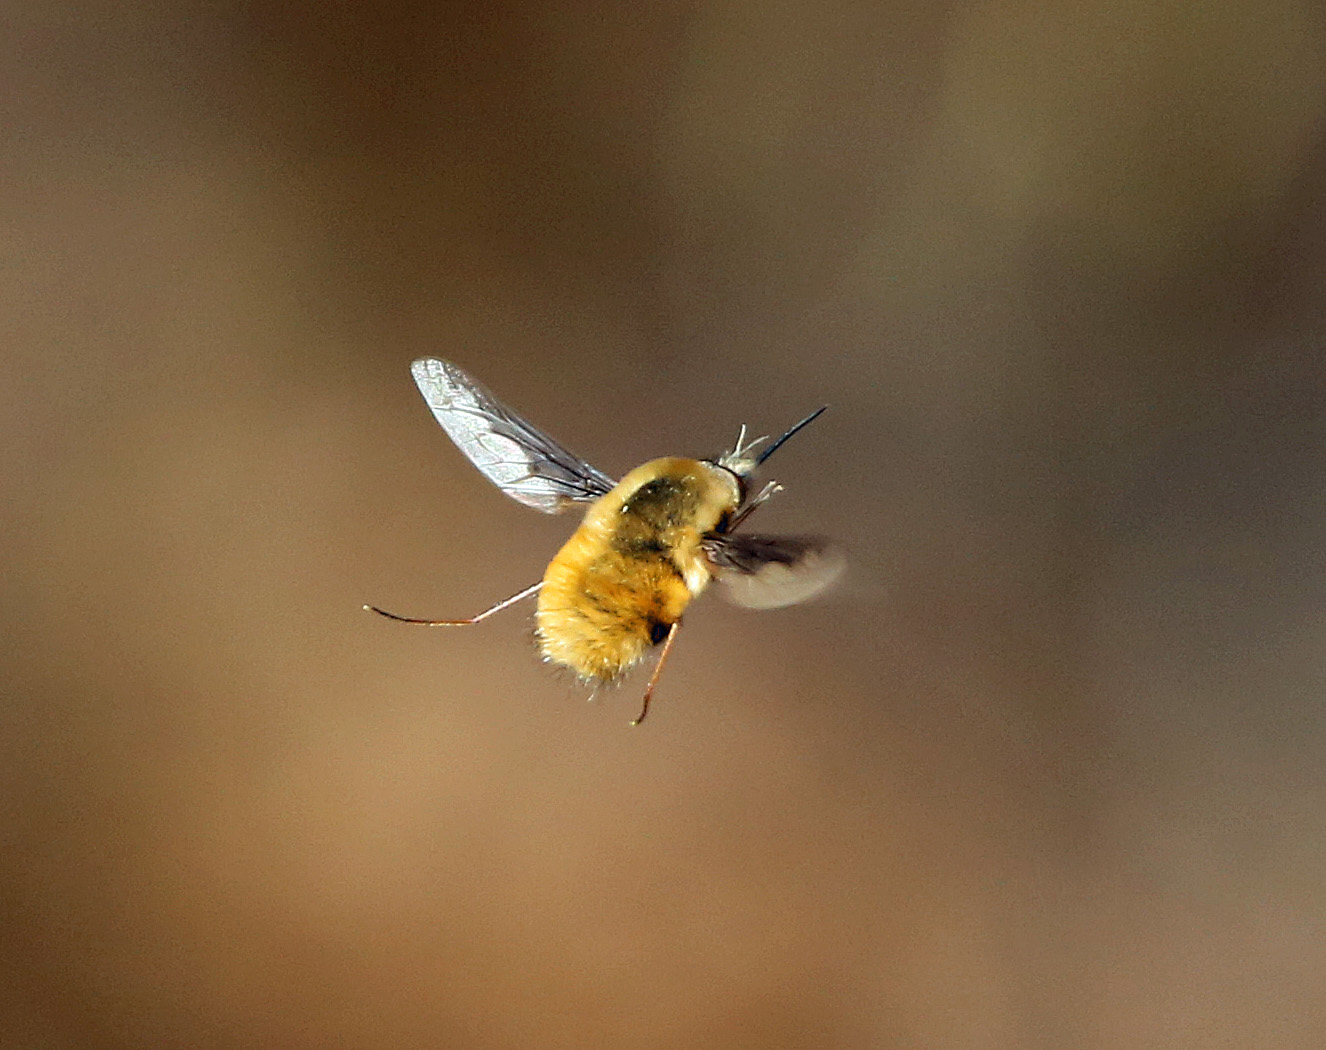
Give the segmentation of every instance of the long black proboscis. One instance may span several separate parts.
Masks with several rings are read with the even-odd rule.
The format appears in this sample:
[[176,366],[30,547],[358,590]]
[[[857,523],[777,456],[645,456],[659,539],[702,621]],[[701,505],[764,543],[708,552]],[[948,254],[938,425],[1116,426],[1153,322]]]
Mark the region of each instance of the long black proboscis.
[[828,408],[827,404],[815,411],[792,427],[760,455],[756,462],[756,466],[763,464],[767,459],[795,434],[812,422]]

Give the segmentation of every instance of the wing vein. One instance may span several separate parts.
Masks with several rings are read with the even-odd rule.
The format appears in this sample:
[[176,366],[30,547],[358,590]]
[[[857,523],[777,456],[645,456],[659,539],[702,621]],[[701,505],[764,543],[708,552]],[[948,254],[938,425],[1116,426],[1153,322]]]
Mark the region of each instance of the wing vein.
[[476,468],[512,499],[546,513],[559,513],[572,503],[592,501],[609,492],[615,483],[612,479],[543,433],[495,398],[490,392],[456,365],[433,357],[416,360],[411,368],[415,382],[437,421]]

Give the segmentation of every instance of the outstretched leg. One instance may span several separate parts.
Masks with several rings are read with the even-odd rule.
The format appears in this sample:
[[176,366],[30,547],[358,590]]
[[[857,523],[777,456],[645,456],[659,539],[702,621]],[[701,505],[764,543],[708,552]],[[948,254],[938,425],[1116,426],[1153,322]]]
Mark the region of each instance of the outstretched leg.
[[672,647],[680,626],[680,619],[672,624],[665,639],[662,650],[646,688],[643,698],[642,708],[638,717],[629,724],[637,727],[646,717],[655,687],[660,677],[665,662]]
[[729,522],[725,531],[731,533],[759,506],[773,496],[777,492],[782,490],[782,486],[774,481],[768,481],[756,496],[750,500],[744,508]]
[[542,586],[542,580],[510,597],[501,601],[471,618],[451,620],[435,620],[404,617],[384,610],[378,607],[365,604],[362,609],[372,611],[390,619],[400,622],[432,627],[473,625],[480,622],[495,613],[519,601],[536,593]]

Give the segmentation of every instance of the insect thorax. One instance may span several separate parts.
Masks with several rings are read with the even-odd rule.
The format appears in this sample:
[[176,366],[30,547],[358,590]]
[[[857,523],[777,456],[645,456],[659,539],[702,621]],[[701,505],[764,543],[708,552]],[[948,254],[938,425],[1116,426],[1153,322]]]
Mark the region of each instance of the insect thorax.
[[718,528],[721,522],[735,510],[740,498],[738,482],[730,473],[703,461],[674,457],[651,461],[630,472],[616,488],[620,503],[611,522],[612,530],[624,540],[645,542],[652,538],[666,546],[681,533],[702,535]]

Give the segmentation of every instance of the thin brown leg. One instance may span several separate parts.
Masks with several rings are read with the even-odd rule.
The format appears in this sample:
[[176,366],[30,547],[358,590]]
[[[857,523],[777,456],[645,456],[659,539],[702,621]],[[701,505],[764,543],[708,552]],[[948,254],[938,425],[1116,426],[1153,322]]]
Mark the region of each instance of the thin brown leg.
[[371,605],[364,605],[363,610],[372,611],[395,621],[431,627],[472,625],[480,622],[495,613],[519,601],[536,593],[542,587],[542,580],[510,597],[501,601],[471,618],[451,620],[436,620],[409,618],[392,613]]
[[672,624],[667,635],[661,652],[645,691],[641,711],[638,717],[629,724],[637,726],[643,721],[647,714],[654,690],[659,679],[665,662],[672,647],[680,626],[680,619]]
[[782,489],[782,485],[770,480],[761,490],[728,524],[725,531],[729,533],[734,531],[756,508]]

